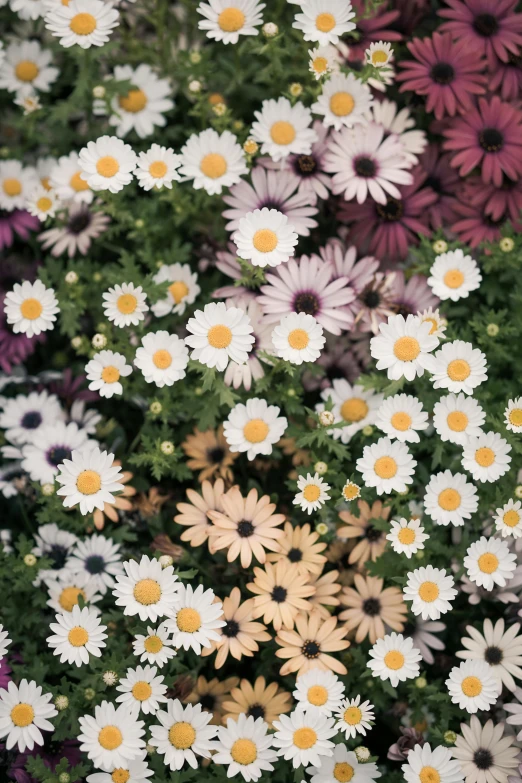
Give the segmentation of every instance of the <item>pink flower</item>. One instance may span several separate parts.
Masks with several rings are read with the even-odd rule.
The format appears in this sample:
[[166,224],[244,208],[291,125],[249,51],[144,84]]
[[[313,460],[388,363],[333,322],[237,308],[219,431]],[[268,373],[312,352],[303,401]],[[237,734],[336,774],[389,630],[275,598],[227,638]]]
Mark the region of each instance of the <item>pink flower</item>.
[[457,221],[449,228],[458,236],[459,240],[473,248],[477,247],[483,242],[497,242],[501,237],[501,229],[506,220],[506,215],[502,215],[499,219],[494,219],[486,213],[484,204],[480,205],[474,205],[470,203],[459,202],[456,206],[456,210],[458,217]]
[[341,240],[334,238],[329,240],[325,246],[319,249],[319,253],[322,259],[330,264],[332,268],[332,279],[337,279],[341,277],[346,277],[349,285],[355,293],[356,298],[347,305],[347,309],[355,318],[363,305],[358,297],[365,288],[373,282],[376,271],[379,267],[379,261],[372,256],[367,256],[357,261],[357,249],[353,246],[347,248]]
[[499,188],[492,184],[486,185],[477,177],[466,180],[466,198],[475,206],[481,206],[486,214],[491,216],[492,220],[501,220],[505,215],[513,222],[518,221],[522,212],[522,178],[514,181],[504,176],[502,184]]
[[432,294],[431,290],[427,284],[427,280],[425,276],[421,275],[412,275],[407,282],[403,272],[399,270],[395,274],[391,292],[395,307],[395,313],[402,314],[405,318],[410,314],[415,315],[419,312],[431,307],[436,308],[440,303],[438,298]]
[[425,174],[423,185],[432,189],[437,196],[437,200],[429,206],[428,211],[430,223],[434,230],[450,224],[456,219],[455,204],[457,203],[456,192],[461,181],[457,173],[450,165],[450,156],[446,154],[441,154],[438,144],[430,144],[420,158],[420,165]]
[[509,53],[508,62],[497,61],[494,71],[490,74],[489,78],[488,89],[492,94],[499,93],[503,101],[515,101],[522,92],[522,57],[518,54]]
[[40,224],[39,220],[31,215],[26,210],[16,210],[10,211],[0,210],[0,251],[11,246],[16,236],[25,241],[29,238],[31,231],[37,230]]

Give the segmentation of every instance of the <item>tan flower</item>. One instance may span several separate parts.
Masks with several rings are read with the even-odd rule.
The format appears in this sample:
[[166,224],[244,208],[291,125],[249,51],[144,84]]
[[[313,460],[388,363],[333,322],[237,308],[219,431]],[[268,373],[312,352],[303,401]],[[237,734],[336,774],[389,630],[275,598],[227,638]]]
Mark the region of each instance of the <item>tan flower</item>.
[[[95,527],[99,530],[103,530],[105,523],[105,516],[114,523],[119,522],[118,510],[129,511],[133,510],[133,503],[126,499],[135,495],[137,491],[133,486],[124,486],[124,488],[120,494],[110,503],[106,502],[102,512],[99,508],[94,511],[93,518]],[[128,471],[124,471],[119,479],[120,483],[126,485],[132,479],[134,474]],[[120,461],[113,462],[114,467],[121,465]]]
[[212,648],[203,648],[201,655],[205,657],[211,654],[217,649],[217,653],[214,665],[216,669],[222,668],[229,654],[238,661],[244,656],[251,657],[259,650],[258,642],[266,642],[272,639],[265,626],[261,623],[253,621],[254,599],[248,599],[240,605],[241,593],[238,587],[233,587],[229,597],[223,600],[223,612],[226,625],[217,630],[221,635],[221,641],[212,643]]
[[190,503],[181,502],[177,504],[178,513],[174,518],[174,522],[189,528],[181,534],[181,540],[189,542],[191,546],[196,547],[204,543],[208,538],[212,526],[207,512],[216,510],[223,511],[221,500],[224,494],[225,485],[223,479],[217,479],[213,485],[208,481],[202,481],[201,494],[192,489],[187,489],[187,497]]
[[207,712],[211,712],[213,716],[210,723],[214,725],[221,725],[223,717],[223,704],[225,700],[229,698],[232,688],[236,687],[239,682],[239,677],[230,677],[223,681],[219,681],[217,678],[207,681],[205,677],[199,676],[192,691],[183,701],[183,703],[200,704],[202,709]]
[[283,437],[277,444],[278,448],[280,448],[285,456],[292,456],[292,465],[295,467],[302,465],[303,466],[309,466],[311,463],[311,456],[309,452],[296,446],[296,439],[291,437]]
[[284,535],[279,541],[279,553],[268,555],[267,559],[271,562],[282,560],[288,565],[297,563],[299,574],[310,573],[320,574],[326,561],[326,556],[319,554],[327,547],[326,543],[316,543],[320,537],[315,531],[311,532],[310,524],[306,523],[302,526],[293,527],[290,522],[286,522],[284,528]]
[[192,470],[200,470],[198,478],[199,482],[218,476],[229,482],[233,481],[233,472],[230,467],[237,458],[238,454],[232,454],[223,433],[223,425],[215,431],[210,429],[204,432],[195,429],[194,434],[188,435],[186,439],[181,445],[187,456],[191,458],[187,462],[187,466]]
[[164,533],[160,533],[154,538],[150,547],[152,551],[160,551],[162,554],[170,556],[175,562],[179,562],[185,553],[184,549],[178,545],[173,543],[169,536]]
[[231,693],[231,700],[222,702],[225,713],[223,717],[223,723],[229,718],[237,719],[240,713],[244,713],[255,718],[262,717],[271,728],[273,721],[278,719],[279,715],[290,711],[292,700],[291,693],[280,690],[278,684],[274,682],[267,685],[264,677],[259,676],[252,687],[248,680],[243,679],[238,687],[232,688]]
[[277,552],[281,549],[278,540],[284,535],[282,530],[277,527],[283,523],[285,518],[283,514],[274,514],[276,506],[270,502],[269,496],[265,495],[258,499],[257,489],[252,489],[245,499],[237,487],[234,487],[221,497],[223,512],[209,510],[208,515],[213,524],[209,532],[209,548],[212,553],[221,549],[228,549],[227,556],[228,562],[234,562],[239,556],[242,568],[249,568],[253,554],[260,563],[264,563],[266,559],[265,548]]
[[310,574],[308,580],[309,585],[313,587],[315,591],[310,598],[313,613],[318,613],[322,619],[328,619],[331,615],[326,607],[338,606],[340,602],[336,596],[341,590],[342,586],[337,581],[339,573],[336,569],[325,573],[320,576]]
[[355,540],[348,540],[342,541],[339,539],[334,539],[330,544],[326,552],[326,556],[329,563],[335,565],[339,572],[339,582],[344,586],[349,586],[353,584],[355,574],[359,568],[349,563],[349,556],[355,545]]
[[372,524],[372,520],[377,519],[387,520],[391,511],[391,507],[385,507],[381,501],[375,501],[371,507],[364,500],[359,500],[357,505],[359,509],[359,517],[345,511],[339,512],[339,518],[348,525],[339,528],[336,534],[338,538],[361,538],[349,555],[349,564],[362,564],[371,559],[374,563],[387,546],[386,532],[379,530]]
[[262,617],[265,623],[271,623],[277,632],[283,627],[291,630],[294,626],[294,619],[297,613],[302,612],[307,613],[311,608],[311,603],[305,599],[313,594],[315,588],[308,583],[306,574],[300,574],[296,565],[288,566],[284,560],[280,560],[275,566],[266,562],[264,570],[258,567],[254,568],[254,581],[247,584],[247,588],[257,595],[254,599],[254,617]]
[[347,674],[347,669],[343,664],[329,653],[347,649],[350,645],[349,641],[344,639],[347,633],[347,629],[341,626],[337,627],[337,617],[331,617],[324,622],[317,612],[307,617],[301,614],[297,615],[295,619],[296,629],[291,631],[282,629],[276,637],[276,643],[282,648],[276,651],[276,657],[288,659],[280,669],[281,676],[296,672],[300,675],[315,667],[324,670],[332,670],[339,674]]
[[398,633],[404,630],[407,607],[403,600],[402,591],[396,587],[389,587],[383,590],[383,579],[369,576],[365,577],[357,574],[354,581],[354,588],[344,588],[341,598],[342,605],[349,607],[339,615],[339,619],[344,621],[348,632],[356,629],[355,640],[359,644],[368,636],[371,644],[375,643],[377,639],[384,637],[387,631],[385,625]]
[[137,496],[135,504],[142,516],[147,519],[156,516],[160,513],[162,507],[171,497],[171,493],[164,494],[163,496],[157,487],[152,487],[147,494],[141,493]]

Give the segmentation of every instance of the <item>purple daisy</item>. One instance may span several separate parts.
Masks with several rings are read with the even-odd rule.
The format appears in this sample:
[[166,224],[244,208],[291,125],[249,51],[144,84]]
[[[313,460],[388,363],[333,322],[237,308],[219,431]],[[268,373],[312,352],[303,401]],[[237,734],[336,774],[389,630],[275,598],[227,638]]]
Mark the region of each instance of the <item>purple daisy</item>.
[[394,24],[394,28],[400,31],[404,37],[409,37],[418,27],[424,16],[426,16],[429,10],[429,0],[394,0],[394,7],[399,13],[399,18]]
[[223,201],[231,207],[223,212],[223,216],[229,220],[226,226],[227,230],[232,231],[238,229],[240,219],[250,212],[256,209],[268,208],[276,209],[285,215],[298,234],[302,236],[309,236],[311,228],[317,227],[317,221],[311,218],[319,212],[316,207],[310,205],[310,196],[309,191],[297,192],[299,181],[295,175],[288,171],[268,171],[261,166],[257,166],[251,173],[251,184],[243,180],[229,189],[229,194],[223,197]]
[[11,246],[16,236],[25,241],[29,238],[31,231],[36,231],[40,225],[38,218],[34,217],[27,211],[18,209],[9,212],[4,210],[0,210],[0,251]]
[[448,225],[456,219],[455,205],[457,201],[456,192],[461,182],[460,178],[455,170],[450,164],[450,156],[446,154],[440,154],[440,147],[436,144],[430,144],[420,158],[420,165],[426,176],[424,180],[423,185],[432,189],[437,194],[437,200],[428,209],[430,223],[435,231],[444,225]]
[[522,173],[522,114],[510,105],[502,102],[495,95],[489,102],[484,98],[479,98],[478,107],[457,119],[443,132],[446,139],[443,144],[444,148],[452,152],[451,165],[459,169],[462,178],[470,173],[475,167],[480,165],[482,178],[485,183],[493,182],[498,188],[502,183],[503,173],[515,181]]
[[[227,242],[227,250],[221,250],[216,252],[215,266],[224,274],[229,277],[234,281],[238,281],[244,276],[237,258],[237,247],[233,242]],[[244,296],[253,295],[251,291],[244,286],[233,284],[221,287],[212,292],[213,298],[224,299],[237,296]]]
[[346,306],[355,319],[362,305],[357,297],[374,279],[375,274],[379,267],[379,260],[370,255],[357,260],[357,249],[353,246],[347,248],[341,240],[334,238],[329,240],[325,246],[319,249],[319,253],[322,259],[331,265],[333,280],[345,276],[348,280],[348,285],[354,290],[356,298]]
[[422,275],[412,275],[407,282],[403,271],[398,270],[395,274],[391,294],[394,300],[395,314],[402,314],[405,318],[410,314],[414,315],[431,307],[436,309],[440,303],[438,298],[434,296],[427,283],[426,277]]
[[87,379],[85,375],[74,376],[70,368],[66,368],[63,372],[58,380],[52,382],[47,385],[49,392],[55,394],[69,407],[77,400],[81,400],[87,402],[99,400],[99,396],[97,392],[90,391],[88,388],[82,388],[85,384]]
[[509,219],[514,222],[518,221],[522,212],[522,179],[514,180],[504,177],[499,189],[494,184],[485,185],[480,178],[474,177],[466,180],[466,195],[473,206],[483,206],[485,213],[491,216],[493,220],[499,220],[504,215],[508,215]]
[[485,211],[485,204],[480,204],[476,205],[462,201],[457,204],[456,209],[458,217],[455,223],[451,225],[451,231],[456,234],[461,242],[468,244],[472,248],[478,247],[482,242],[496,242],[500,240],[501,236],[501,229],[506,221],[507,215],[503,214],[499,218],[495,219]]
[[503,101],[516,101],[522,92],[522,57],[519,53],[514,55],[510,51],[507,62],[497,61],[494,71],[490,74],[489,78],[488,89],[492,94],[499,93]]
[[71,204],[68,209],[65,225],[47,230],[40,234],[38,238],[45,250],[51,248],[52,256],[58,256],[67,251],[69,258],[74,257],[78,252],[82,255],[86,255],[91,245],[91,240],[98,238],[106,229],[111,220],[108,216],[100,212],[92,212],[85,204]]
[[426,110],[434,113],[436,118],[440,119],[446,115],[452,116],[471,107],[475,96],[485,92],[484,62],[479,53],[454,41],[450,33],[442,34],[434,33],[432,38],[416,39],[406,45],[415,60],[402,61],[398,64],[405,72],[397,74],[397,80],[403,82],[399,92],[411,91],[419,95],[427,95]]

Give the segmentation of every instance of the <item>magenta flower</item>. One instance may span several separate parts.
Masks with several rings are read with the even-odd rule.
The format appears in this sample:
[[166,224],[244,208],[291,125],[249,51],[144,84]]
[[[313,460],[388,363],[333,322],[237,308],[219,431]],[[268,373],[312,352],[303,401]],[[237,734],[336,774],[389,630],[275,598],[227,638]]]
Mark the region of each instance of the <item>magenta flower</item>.
[[399,13],[398,21],[394,23],[394,27],[402,32],[405,37],[410,36],[418,27],[423,18],[429,11],[430,0],[394,0],[394,7]]
[[319,249],[319,253],[322,259],[331,265],[333,280],[345,276],[348,280],[348,284],[354,291],[356,296],[347,308],[355,318],[362,306],[358,297],[364,289],[372,283],[379,266],[379,260],[370,255],[357,260],[357,249],[353,246],[347,248],[341,240],[334,238],[329,240],[325,246]]
[[[459,240],[473,248],[477,247],[483,242],[497,242],[501,237],[501,228],[505,224],[507,216],[505,214],[494,220],[492,216],[486,213],[484,204],[475,205],[470,203],[459,202],[456,207],[458,218],[454,224],[450,227],[452,232],[458,236]],[[521,229],[520,225],[517,230]]]
[[435,230],[452,223],[456,218],[455,206],[457,199],[455,194],[461,182],[457,172],[450,166],[450,157],[447,153],[441,155],[438,144],[430,144],[420,158],[420,167],[425,172],[426,176],[422,184],[432,189],[437,194],[437,200],[429,206],[428,211],[430,223]]
[[499,93],[500,97],[505,101],[515,101],[522,92],[522,56],[509,53],[508,62],[497,61],[494,72],[490,73],[488,87],[490,93]]
[[396,271],[391,292],[394,302],[396,314],[401,314],[406,318],[408,314],[416,315],[419,311],[423,311],[430,307],[437,308],[440,303],[438,298],[434,296],[427,283],[426,277],[422,275],[412,275],[407,282],[402,271]]
[[16,210],[10,211],[0,210],[0,251],[11,246],[16,236],[25,241],[28,239],[31,231],[36,231],[40,225],[40,221],[24,210]]
[[510,53],[518,56],[518,49],[522,44],[522,14],[515,12],[518,0],[445,0],[450,7],[438,11],[439,16],[451,20],[443,23],[439,29],[443,32],[449,32],[456,40],[465,39],[466,43],[480,54],[487,56],[490,68],[494,68],[498,59],[506,63]]
[[451,160],[451,165],[459,169],[459,173],[463,177],[470,173],[476,166],[481,166],[482,180],[487,183],[492,182],[499,187],[502,183],[503,173],[515,181],[522,173],[522,114],[510,105],[502,102],[496,95],[489,102],[484,98],[479,98],[478,107],[457,119],[443,132],[446,139],[443,144],[444,148],[454,153]]
[[74,376],[70,368],[66,368],[62,373],[61,378],[48,384],[47,389],[65,402],[69,408],[75,400],[82,400],[85,402],[99,400],[99,396],[97,392],[90,391],[88,388],[84,388],[86,380],[86,376],[82,374]]
[[[237,246],[233,243],[228,241],[226,250],[221,250],[216,252],[216,256],[215,265],[220,272],[229,277],[234,281],[238,281],[244,276],[237,258]],[[212,297],[220,300],[238,296],[248,297],[249,295],[253,296],[253,292],[243,286],[233,284],[220,287],[212,292]]]
[[490,215],[493,220],[500,220],[505,214],[513,222],[518,222],[522,213],[522,179],[514,181],[504,176],[502,184],[499,189],[494,184],[484,185],[480,178],[476,177],[466,180],[466,198],[475,206],[482,206],[486,214]]
[[434,33],[432,38],[416,39],[406,45],[415,60],[401,61],[398,66],[405,70],[397,75],[397,80],[403,82],[400,92],[410,91],[427,96],[426,110],[434,113],[436,118],[440,119],[446,115],[452,116],[471,107],[474,96],[485,92],[484,62],[479,53],[460,42],[455,42],[450,33],[442,34]]

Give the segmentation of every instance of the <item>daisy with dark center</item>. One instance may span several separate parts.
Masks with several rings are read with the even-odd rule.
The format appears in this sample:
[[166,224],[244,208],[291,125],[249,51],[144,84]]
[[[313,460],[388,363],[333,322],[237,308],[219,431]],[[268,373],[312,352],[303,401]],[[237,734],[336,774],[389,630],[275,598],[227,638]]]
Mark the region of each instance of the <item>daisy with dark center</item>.
[[260,675],[253,684],[243,678],[237,687],[233,687],[223,703],[224,714],[223,718],[224,722],[229,718],[237,719],[238,715],[243,713],[256,719],[261,718],[272,728],[273,721],[278,719],[281,714],[288,713],[291,709],[291,694],[280,689],[278,684],[274,682],[267,684],[265,678]]
[[314,588],[315,592],[311,595],[309,600],[312,605],[311,613],[317,613],[323,620],[328,618],[331,615],[330,608],[340,605],[340,601],[337,596],[341,590],[341,584],[337,581],[340,575],[338,570],[334,570],[324,573],[320,576],[313,574],[308,574],[308,582],[310,586]]
[[328,544],[319,541],[319,534],[311,529],[310,524],[293,527],[291,522],[285,522],[284,534],[278,541],[278,552],[268,555],[267,560],[272,563],[282,561],[288,566],[296,563],[299,575],[310,573],[320,575],[327,558],[322,553],[326,548]]
[[386,632],[386,626],[401,633],[404,629],[407,610],[400,588],[394,587],[389,587],[383,590],[384,581],[378,578],[356,574],[354,578],[354,588],[344,588],[341,597],[341,605],[348,607],[339,616],[340,620],[344,622],[348,632],[356,631],[355,636],[355,641],[360,644],[367,636],[373,645],[378,638],[383,638]]
[[466,660],[483,660],[491,666],[494,675],[500,683],[514,693],[517,687],[514,678],[522,681],[522,635],[519,635],[520,623],[515,623],[506,630],[504,619],[499,619],[494,626],[490,618],[485,618],[482,633],[470,624],[465,628],[470,637],[463,637],[460,642],[466,649],[456,653],[457,657]]
[[[450,230],[457,235],[460,242],[475,248],[485,242],[498,242],[502,236],[501,232],[508,219],[508,212],[494,218],[492,214],[489,214],[484,203],[466,203],[459,202],[454,206],[457,214],[455,222],[450,226]],[[518,223],[514,225],[518,231],[521,224]]]
[[193,686],[191,692],[181,701],[195,705],[200,704],[203,711],[212,713],[210,725],[221,725],[224,712],[224,701],[229,698],[231,694],[231,690],[237,686],[239,681],[237,677],[230,677],[222,681],[215,678],[207,681],[205,677],[199,676]]
[[311,669],[316,668],[324,670],[331,670],[339,674],[347,674],[347,669],[339,660],[329,653],[337,653],[350,647],[350,642],[344,639],[347,633],[347,629],[337,625],[337,617],[331,617],[323,622],[317,614],[312,615],[308,618],[304,615],[300,614],[295,617],[295,630],[282,629],[276,637],[276,642],[280,648],[275,652],[278,658],[287,659],[280,671],[281,675],[293,673],[303,674]]
[[372,524],[372,520],[387,520],[391,511],[391,507],[385,507],[381,501],[377,501],[370,507],[366,501],[359,500],[357,504],[359,512],[358,517],[346,511],[339,512],[339,518],[347,524],[337,529],[336,534],[338,539],[361,539],[350,553],[348,560],[350,564],[363,564],[369,560],[376,561],[386,547],[386,531],[381,531]]
[[285,561],[281,559],[274,565],[266,562],[264,570],[260,568],[254,568],[254,581],[247,584],[247,589],[257,596],[253,599],[253,611],[251,615],[255,618],[262,617],[265,623],[271,623],[277,632],[283,627],[290,629],[294,627],[295,616],[300,612],[307,613],[311,608],[310,602],[306,599],[313,594],[315,588],[308,583],[307,574],[299,574],[299,570],[296,564],[289,567]]
[[456,171],[450,166],[450,154],[440,154],[440,148],[438,144],[430,144],[419,158],[420,166],[426,175],[424,186],[430,188],[437,196],[437,200],[428,207],[430,222],[434,229],[441,228],[443,224],[451,224],[456,217],[455,206],[457,201],[456,192],[461,181]]
[[53,256],[59,256],[65,252],[71,259],[78,253],[85,256],[90,248],[92,240],[96,239],[105,232],[110,221],[109,217],[100,212],[92,212],[84,205],[80,203],[71,203],[68,208],[64,224],[60,226],[45,231],[38,235],[38,239],[42,244],[43,250],[49,250]]
[[200,546],[208,539],[212,524],[208,515],[208,511],[223,511],[222,500],[225,490],[224,479],[218,478],[213,485],[208,481],[202,481],[201,495],[191,488],[187,489],[187,498],[191,503],[177,503],[178,514],[174,518],[175,522],[188,528],[180,535],[181,541],[188,541],[192,547]]
[[507,62],[497,61],[495,69],[489,76],[488,90],[493,94],[499,93],[503,101],[515,101],[522,90],[522,58],[520,52],[520,48],[518,48],[518,53],[509,52]]
[[452,755],[459,761],[461,770],[467,783],[494,783],[507,780],[507,776],[518,767],[518,748],[513,746],[514,736],[504,736],[504,724],[495,725],[491,719],[483,726],[477,717],[473,714],[469,726],[463,722],[460,727],[462,734],[456,737],[455,745],[452,749]]
[[104,595],[115,583],[114,575],[123,573],[123,567],[121,563],[120,545],[113,542],[113,540],[102,535],[93,535],[83,541],[78,542],[66,564],[67,569],[74,573],[84,573],[88,576],[98,592]]
[[198,480],[202,483],[207,479],[219,477],[229,482],[233,480],[232,466],[238,455],[231,453],[227,442],[223,434],[223,427],[221,424],[217,430],[207,430],[203,432],[196,428],[194,434],[188,435],[181,445],[187,457],[187,467],[194,471],[199,470]]
[[522,179],[513,180],[504,175],[501,186],[498,187],[492,183],[485,185],[480,177],[469,177],[466,181],[466,196],[472,205],[483,209],[486,215],[494,221],[501,219],[509,219],[516,225],[522,211]]
[[360,331],[378,333],[380,324],[386,322],[389,317],[395,313],[395,301],[394,284],[396,272],[387,273],[377,272],[359,293],[354,303],[357,310],[355,318],[355,323]]
[[22,448],[22,467],[30,476],[32,480],[44,483],[53,483],[60,464],[66,459],[71,459],[72,451],[76,449],[87,448],[92,442],[88,439],[85,430],[78,427],[76,423],[55,422],[54,424],[46,425],[41,428],[31,443],[26,443]]

